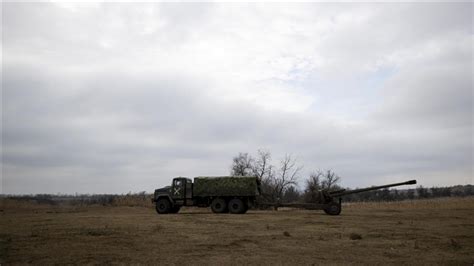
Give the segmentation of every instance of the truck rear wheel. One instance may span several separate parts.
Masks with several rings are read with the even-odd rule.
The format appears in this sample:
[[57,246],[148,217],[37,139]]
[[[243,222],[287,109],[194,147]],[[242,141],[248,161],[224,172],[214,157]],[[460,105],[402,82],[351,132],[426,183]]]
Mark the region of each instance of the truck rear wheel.
[[211,204],[211,208],[214,213],[224,213],[228,212],[227,204],[225,200],[221,198],[217,198],[213,200]]
[[156,209],[157,213],[162,214],[166,214],[170,212],[171,206],[171,205],[168,199],[159,199],[156,203]]
[[246,206],[242,200],[240,199],[233,199],[229,201],[228,207],[230,212],[234,214],[242,214],[246,212]]
[[341,212],[341,205],[338,203],[334,202],[330,202],[324,210],[326,214],[331,215],[339,215]]

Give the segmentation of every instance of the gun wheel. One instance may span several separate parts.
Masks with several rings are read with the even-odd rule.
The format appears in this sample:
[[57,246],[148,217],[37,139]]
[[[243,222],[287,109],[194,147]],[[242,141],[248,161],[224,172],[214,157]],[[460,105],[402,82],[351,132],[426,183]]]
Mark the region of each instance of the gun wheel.
[[341,212],[341,206],[340,204],[335,202],[330,202],[324,210],[326,214],[331,215],[339,215]]

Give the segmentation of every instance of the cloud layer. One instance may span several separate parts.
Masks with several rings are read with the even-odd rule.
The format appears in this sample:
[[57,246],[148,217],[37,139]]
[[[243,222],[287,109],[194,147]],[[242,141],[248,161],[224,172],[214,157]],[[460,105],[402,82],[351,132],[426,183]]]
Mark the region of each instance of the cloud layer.
[[428,186],[472,183],[473,169],[472,4],[213,4],[61,4],[3,3],[2,83],[3,193],[117,193],[146,190],[165,185],[175,176],[224,175],[229,174],[231,158],[240,151],[271,150],[275,164],[287,152],[299,158],[307,173],[315,169],[330,168],[342,176],[344,186],[361,186],[417,178],[421,184]]

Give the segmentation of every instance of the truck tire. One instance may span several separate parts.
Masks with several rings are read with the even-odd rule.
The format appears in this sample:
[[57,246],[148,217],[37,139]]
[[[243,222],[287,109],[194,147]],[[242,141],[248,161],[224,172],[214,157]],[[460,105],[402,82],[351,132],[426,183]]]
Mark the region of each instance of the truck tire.
[[228,207],[230,212],[234,214],[242,214],[246,212],[246,206],[244,202],[240,199],[233,199],[229,201]]
[[171,205],[168,199],[162,199],[164,198],[160,199],[156,202],[156,209],[157,213],[161,214],[165,214],[169,213],[171,209]]
[[211,204],[211,208],[214,213],[227,213],[228,211],[227,204],[225,200],[221,198],[217,198],[213,200]]
[[341,212],[341,205],[338,203],[334,202],[330,202],[324,210],[326,214],[331,215],[339,215]]

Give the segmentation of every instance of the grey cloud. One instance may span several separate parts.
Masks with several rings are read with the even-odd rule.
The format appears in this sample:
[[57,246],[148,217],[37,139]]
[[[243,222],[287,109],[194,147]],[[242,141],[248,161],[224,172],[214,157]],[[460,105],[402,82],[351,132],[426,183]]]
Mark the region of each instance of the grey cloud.
[[[348,66],[366,62],[370,64],[391,53],[396,54],[407,47],[424,55],[415,58],[407,65],[384,61],[382,66],[394,69],[369,90],[351,91],[343,90],[345,83],[358,80],[342,75],[341,81],[323,80],[324,87],[313,87],[314,81],[304,80],[305,91],[318,94],[328,107],[343,102],[349,105],[344,111],[348,118],[336,119],[332,116],[336,108],[323,112],[325,106],[301,113],[290,113],[276,108],[269,110],[261,107],[257,102],[239,98],[224,100],[216,95],[220,72],[201,76],[199,70],[190,68],[192,60],[180,63],[163,61],[151,66],[141,64],[139,50],[155,51],[165,59],[173,60],[172,51],[183,45],[193,48],[193,41],[209,36],[198,36],[208,27],[220,30],[218,37],[235,35],[219,35],[228,30],[214,18],[223,12],[230,15],[237,13],[224,5],[157,5],[152,15],[144,13],[142,8],[133,9],[134,5],[105,5],[68,13],[51,5],[7,3],[4,18],[3,113],[3,193],[82,192],[122,192],[148,190],[165,184],[175,175],[228,175],[230,160],[239,151],[252,152],[261,147],[272,151],[275,163],[285,153],[291,153],[298,157],[307,172],[319,168],[331,168],[342,176],[344,185],[360,186],[413,176],[421,178],[422,184],[437,185],[472,182],[472,54],[470,33],[465,6],[455,5],[388,5],[322,5],[336,15],[349,6],[355,15],[361,10],[370,11],[369,24],[361,23],[360,27],[329,36],[317,52],[341,53]],[[270,23],[273,13],[269,8],[262,23],[257,17],[265,8],[234,5],[235,10],[248,10],[247,17],[257,19],[244,25],[250,29]],[[369,115],[350,114],[358,108],[350,106],[359,97],[370,104]],[[425,47],[431,40],[440,51],[427,55],[413,47]],[[101,37],[117,43],[110,50],[100,46]],[[147,25],[156,26],[151,34],[140,37],[140,31]],[[295,14],[316,12],[309,7],[321,8],[317,5],[304,5],[304,12],[296,8]],[[317,67],[307,79],[324,79]],[[283,20],[287,14],[277,7],[278,18]],[[233,23],[232,31],[239,32],[238,23]],[[367,38],[376,40],[366,48]],[[145,23],[139,17],[146,17],[153,22]],[[396,19],[401,13],[407,16],[401,21]],[[439,23],[440,18],[449,19],[449,23]],[[385,36],[379,43],[373,36]],[[295,25],[304,25],[306,16]],[[362,76],[375,73],[370,70]]]
[[[5,157],[3,162],[7,165],[52,169],[64,166],[97,169],[122,168],[123,165],[149,158],[190,158],[200,160],[211,159],[208,154],[221,149],[229,144],[214,145],[205,142],[237,142],[258,130],[252,123],[254,115],[248,108],[227,107],[211,100],[206,100],[196,92],[200,87],[193,89],[199,82],[192,84],[175,77],[172,79],[143,77],[143,80],[125,76],[107,75],[84,80],[83,86],[87,87],[83,96],[79,94],[72,97],[58,97],[59,92],[51,89],[51,81],[48,74],[42,73],[36,78],[24,79],[8,71],[6,76],[4,93],[9,102],[5,107],[4,140]],[[30,77],[35,77],[36,70],[26,67],[15,71]],[[57,90],[62,91],[69,89],[69,84],[63,82]],[[154,141],[161,142],[155,145]]]

